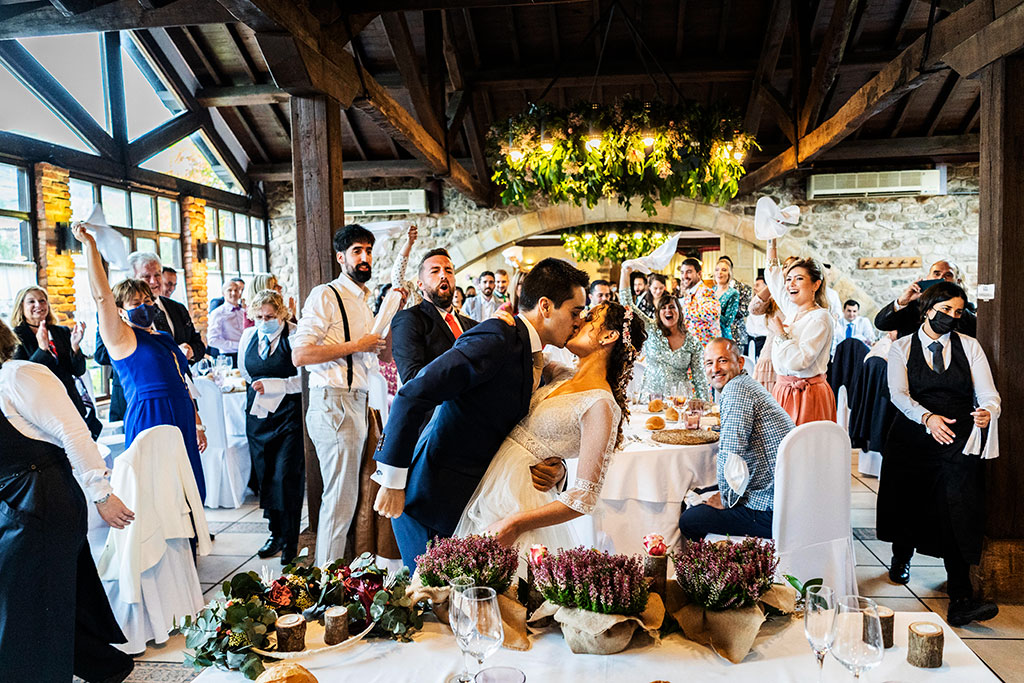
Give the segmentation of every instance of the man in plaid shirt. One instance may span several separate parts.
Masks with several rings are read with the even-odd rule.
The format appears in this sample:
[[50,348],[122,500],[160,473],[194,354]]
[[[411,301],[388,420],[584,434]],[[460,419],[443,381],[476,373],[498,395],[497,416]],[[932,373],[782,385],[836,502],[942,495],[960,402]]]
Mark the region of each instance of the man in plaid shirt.
[[[772,523],[775,461],[779,445],[788,432],[795,427],[794,423],[762,385],[742,370],[743,359],[734,341],[716,337],[706,348],[704,358],[705,373],[712,387],[718,392],[721,412],[721,435],[717,460],[717,479],[719,492],[705,503],[684,510],[678,523],[683,536],[691,540],[698,540],[711,533],[739,536],[771,537]],[[750,480],[742,495],[737,495],[725,480],[724,471],[727,460],[732,453],[742,457],[750,471]]]

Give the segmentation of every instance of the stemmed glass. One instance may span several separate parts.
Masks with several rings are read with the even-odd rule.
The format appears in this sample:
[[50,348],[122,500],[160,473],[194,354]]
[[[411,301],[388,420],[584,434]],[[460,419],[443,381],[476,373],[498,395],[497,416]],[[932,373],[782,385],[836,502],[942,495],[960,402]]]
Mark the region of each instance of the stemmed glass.
[[807,588],[804,600],[804,624],[805,634],[819,664],[819,682],[821,679],[825,656],[831,647],[835,636],[836,610],[835,594],[833,588],[823,585],[818,585]]
[[504,632],[495,589],[487,587],[471,587],[463,591],[455,622],[456,626],[455,631],[457,642],[466,659],[468,668],[469,657],[476,661],[477,672],[481,669],[486,658],[493,654],[501,647],[504,637]]
[[[458,639],[460,622],[459,618],[462,608],[462,600],[466,590],[474,587],[474,580],[468,576],[459,576],[449,582],[450,591],[449,596],[449,623],[454,634]],[[462,672],[450,678],[446,683],[472,683],[473,679],[468,672],[468,668],[464,666]],[[468,629],[468,623],[464,619],[463,623]]]
[[831,650],[832,655],[859,679],[860,675],[881,663],[884,652],[882,632],[875,602],[867,598],[851,595],[838,598],[834,641]]

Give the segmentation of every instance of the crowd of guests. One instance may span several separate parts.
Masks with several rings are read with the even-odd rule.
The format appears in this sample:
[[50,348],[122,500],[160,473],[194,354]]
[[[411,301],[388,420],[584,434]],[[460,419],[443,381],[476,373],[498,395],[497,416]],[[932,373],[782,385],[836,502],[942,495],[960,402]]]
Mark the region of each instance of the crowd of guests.
[[[314,557],[318,565],[368,550],[384,557],[398,557],[396,542],[416,545],[433,527],[400,522],[407,485],[413,501],[421,492],[406,470],[374,461],[374,453],[399,448],[384,435],[415,445],[433,412],[448,399],[423,388],[423,374],[470,330],[495,317],[519,332],[535,391],[548,359],[580,363],[580,353],[608,362],[607,349],[629,376],[590,379],[621,403],[635,366],[638,394],[716,400],[722,409],[716,495],[681,511],[679,526],[685,539],[698,539],[710,533],[769,537],[772,525],[775,460],[780,442],[798,425],[837,418],[836,398],[826,378],[834,352],[843,344],[858,343],[888,357],[889,390],[897,413],[884,450],[878,509],[878,537],[894,543],[890,579],[906,584],[915,551],[942,557],[949,577],[951,624],[994,617],[995,605],[974,600],[968,568],[979,561],[984,506],[980,453],[974,434],[999,417],[1000,402],[984,352],[973,338],[977,323],[955,264],[941,260],[878,312],[872,325],[852,298],[841,304],[828,282],[828,268],[814,259],[780,259],[770,241],[767,266],[751,286],[735,280],[731,258],[722,256],[706,279],[701,260],[686,257],[672,276],[621,268],[619,281],[584,281],[588,318],[573,309],[581,271],[565,271],[565,303],[546,313],[538,296],[543,273],[530,284],[521,272],[485,271],[466,290],[456,285],[454,263],[445,248],[426,251],[405,280],[416,232],[412,229],[378,297],[372,291],[374,233],[350,224],[333,235],[339,277],[313,288],[298,312],[271,274],[225,282],[222,300],[210,302],[205,343],[186,306],[173,299],[179,275],[152,253],[133,253],[129,259],[130,277],[111,286],[93,236],[80,225],[73,232],[84,245],[90,292],[97,308],[95,361],[112,367],[109,421],[123,420],[126,448],[149,427],[171,424],[180,430],[200,495],[205,495],[205,429],[192,394],[197,362],[209,356],[227,356],[247,384],[246,431],[254,472],[253,481],[271,533],[258,555],[289,562],[297,556],[305,482],[304,435],[314,444],[323,484]],[[0,473],[11,477],[34,460],[60,465],[30,485],[22,502],[31,507],[49,488],[65,486],[72,467],[81,487],[55,507],[43,528],[0,537],[0,563],[9,577],[25,570],[9,559],[25,544],[45,544],[50,562],[62,563],[63,586],[78,586],[78,608],[96,613],[102,624],[80,638],[94,644],[92,660],[74,648],[55,657],[52,666],[73,669],[86,680],[129,666],[107,645],[124,640],[97,600],[95,569],[78,558],[85,547],[82,514],[89,501],[114,528],[132,523],[133,514],[111,491],[108,471],[93,442],[103,426],[84,383],[86,323],[58,326],[44,288],[33,286],[18,293],[10,329],[0,322],[0,429],[6,442],[24,445]],[[550,456],[530,469],[535,487],[545,491],[567,485],[564,459]],[[451,362],[446,376],[455,386],[489,370],[486,362]],[[395,406],[417,423],[389,429],[382,417],[397,393],[404,397]],[[724,473],[730,457],[743,459],[750,477],[739,491]],[[489,323],[458,347],[468,351],[496,329]],[[565,335],[593,325],[592,347]],[[21,608],[14,596],[0,596],[0,614]],[[308,377],[309,405],[302,410],[302,368]],[[0,665],[16,666],[5,643],[0,648]],[[553,507],[547,521],[571,518]],[[426,402],[412,406],[410,390]]]

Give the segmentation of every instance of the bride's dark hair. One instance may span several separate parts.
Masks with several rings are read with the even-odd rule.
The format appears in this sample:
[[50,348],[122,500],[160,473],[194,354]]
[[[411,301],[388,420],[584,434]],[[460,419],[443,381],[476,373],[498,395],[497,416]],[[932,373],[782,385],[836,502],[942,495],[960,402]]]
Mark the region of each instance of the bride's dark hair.
[[602,325],[605,330],[619,332],[620,336],[614,345],[608,357],[606,379],[612,390],[613,396],[621,411],[621,417],[618,427],[615,449],[621,448],[623,440],[623,425],[629,418],[629,412],[627,396],[627,388],[632,378],[634,363],[647,336],[644,325],[639,316],[633,316],[631,310],[628,325],[628,342],[625,330],[627,309],[619,303],[609,301],[600,305],[606,308]]

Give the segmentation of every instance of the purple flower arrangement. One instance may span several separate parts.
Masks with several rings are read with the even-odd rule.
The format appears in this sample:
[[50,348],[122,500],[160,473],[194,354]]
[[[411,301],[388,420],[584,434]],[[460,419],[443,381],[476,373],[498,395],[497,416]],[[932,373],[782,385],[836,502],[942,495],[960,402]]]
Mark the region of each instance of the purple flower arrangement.
[[681,589],[695,602],[708,610],[717,611],[754,606],[772,585],[778,561],[773,541],[762,542],[751,537],[739,543],[723,542],[714,543],[703,541],[692,542],[681,552],[672,557]]
[[649,594],[649,581],[644,575],[642,559],[636,556],[614,555],[592,549],[580,547],[558,551],[554,554],[545,554],[531,564],[536,587],[547,600],[558,605],[600,613],[630,616],[640,614],[646,607]]
[[431,587],[447,587],[452,579],[462,576],[472,577],[475,585],[494,588],[497,593],[504,593],[511,584],[518,566],[518,546],[506,547],[490,536],[472,535],[464,538],[439,538],[428,542],[427,551],[416,559],[419,574],[424,585]]

